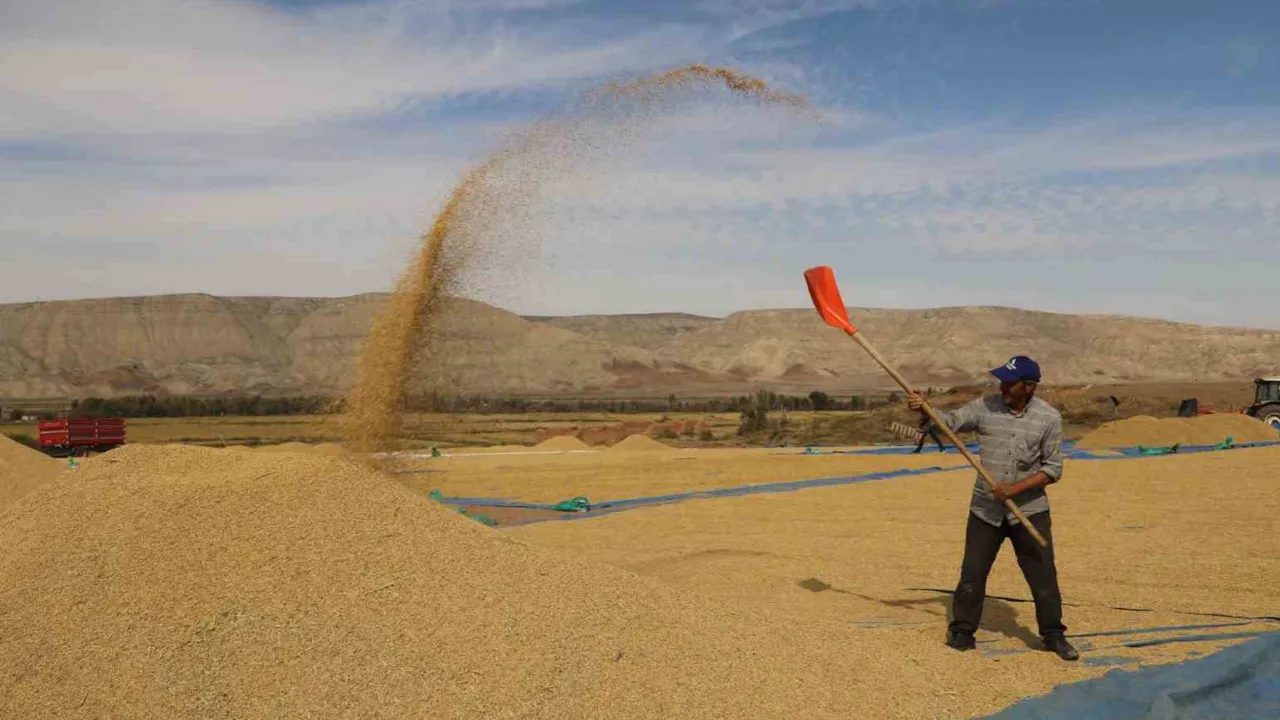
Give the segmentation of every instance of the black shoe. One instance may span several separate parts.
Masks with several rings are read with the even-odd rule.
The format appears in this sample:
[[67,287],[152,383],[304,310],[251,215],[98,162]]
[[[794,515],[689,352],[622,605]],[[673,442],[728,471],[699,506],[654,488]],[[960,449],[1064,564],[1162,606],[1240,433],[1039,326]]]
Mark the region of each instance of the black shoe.
[[1079,652],[1061,635],[1046,636],[1043,640],[1044,646],[1047,651],[1057,654],[1060,659],[1067,661],[1075,661],[1079,659]]
[[973,634],[961,631],[950,631],[946,645],[958,651],[966,651],[974,649],[976,645],[975,639]]

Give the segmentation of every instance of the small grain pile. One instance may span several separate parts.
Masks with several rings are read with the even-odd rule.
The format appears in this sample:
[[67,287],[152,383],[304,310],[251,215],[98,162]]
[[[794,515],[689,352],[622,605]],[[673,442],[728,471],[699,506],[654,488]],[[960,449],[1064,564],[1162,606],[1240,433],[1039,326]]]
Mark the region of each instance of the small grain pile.
[[631,435],[619,442],[609,448],[609,452],[647,452],[670,451],[677,449],[664,444],[645,435]]
[[1083,449],[1099,449],[1142,445],[1148,447],[1162,447],[1175,445],[1214,445],[1224,442],[1229,436],[1236,443],[1262,442],[1280,440],[1280,435],[1273,428],[1247,415],[1231,413],[1216,413],[1194,417],[1156,418],[1149,416],[1137,416],[1105,424],[1081,438],[1077,446]]
[[540,450],[550,450],[567,451],[590,450],[589,446],[581,440],[576,437],[569,435],[562,435],[549,438],[538,444],[536,448]]
[[344,424],[349,445],[358,453],[392,450],[401,433],[408,380],[421,363],[431,364],[432,353],[438,351],[435,334],[447,297],[462,290],[477,263],[490,260],[502,243],[533,241],[528,211],[539,203],[544,186],[558,177],[572,174],[634,142],[665,107],[699,96],[699,90],[728,90],[731,95],[774,106],[805,108],[804,99],[771,90],[764,82],[730,69],[696,65],[632,81],[608,84],[562,114],[537,123],[517,135],[463,177],[422,239],[420,251],[401,277],[389,303],[370,330],[357,365],[357,377],[348,400]]
[[425,717],[599,717],[603,707],[615,717],[784,717],[798,709],[838,711],[801,649],[760,619],[626,571],[537,548],[499,534],[349,460],[308,453],[289,454],[172,446],[129,446],[86,466],[75,482],[49,488],[14,506],[0,532],[0,707],[7,718]]
[[19,499],[55,477],[59,471],[60,463],[52,458],[12,440],[0,434],[0,513]]

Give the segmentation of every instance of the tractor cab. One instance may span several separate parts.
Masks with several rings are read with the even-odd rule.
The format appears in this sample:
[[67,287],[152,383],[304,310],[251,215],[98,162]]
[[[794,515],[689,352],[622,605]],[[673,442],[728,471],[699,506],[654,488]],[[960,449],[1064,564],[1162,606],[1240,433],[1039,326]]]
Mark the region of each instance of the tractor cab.
[[1255,394],[1254,403],[1245,410],[1247,414],[1265,422],[1280,431],[1280,377],[1255,378]]

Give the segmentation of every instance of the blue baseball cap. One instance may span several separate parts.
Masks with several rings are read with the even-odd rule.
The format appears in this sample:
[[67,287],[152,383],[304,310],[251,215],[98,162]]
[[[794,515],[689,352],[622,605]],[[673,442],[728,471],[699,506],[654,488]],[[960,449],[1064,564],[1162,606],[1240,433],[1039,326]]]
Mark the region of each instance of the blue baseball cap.
[[1016,382],[1022,380],[1030,380],[1039,382],[1041,378],[1041,371],[1039,365],[1032,358],[1025,356],[1015,356],[1002,366],[992,369],[989,373],[1002,382]]

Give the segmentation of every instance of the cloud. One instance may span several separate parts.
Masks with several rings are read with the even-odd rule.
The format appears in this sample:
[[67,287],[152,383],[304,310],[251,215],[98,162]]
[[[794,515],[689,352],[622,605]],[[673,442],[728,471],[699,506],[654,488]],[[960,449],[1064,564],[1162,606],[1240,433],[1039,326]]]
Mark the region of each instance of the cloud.
[[[751,45],[746,69],[818,97],[825,123],[716,98],[652,110],[633,126],[590,129],[600,154],[540,188],[546,197],[510,233],[520,262],[500,261],[478,295],[517,309],[540,313],[679,310],[725,312],[750,307],[804,305],[797,273],[817,261],[851,269],[858,281],[858,304],[920,305],[976,302],[1048,308],[1174,313],[1205,321],[1224,308],[1252,307],[1242,288],[1259,288],[1280,224],[1280,118],[1271,109],[1189,106],[1126,108],[1088,106],[1075,116],[1016,121],[985,113],[977,123],[937,117],[909,126],[887,115],[852,106],[813,69],[780,61],[760,35],[743,44],[740,33],[847,9],[900,7],[911,2],[711,2],[666,24],[609,23],[556,0],[386,0],[292,11],[244,3],[143,0],[128,5],[67,0],[0,6],[0,89],[8,110],[0,121],[0,302],[56,294],[81,296],[200,291],[228,294],[346,294],[387,288],[457,178],[503,139],[585,82],[698,60],[714,63]],[[1176,286],[1207,266],[1217,270],[1186,293]],[[610,131],[629,141],[609,149]]]
[[[698,36],[684,28],[651,27],[631,34],[577,32],[578,26],[505,28],[491,23],[476,31],[453,21],[458,3],[386,2],[296,14],[248,3],[205,0],[140,0],[126,4],[79,0],[58,0],[46,3],[6,3],[0,9],[0,93],[6,97],[6,111],[0,119],[0,139],[73,134],[247,131],[392,110],[405,103],[463,94],[524,89],[649,68],[695,56]],[[556,3],[503,1],[484,3],[487,10],[539,9]]]

